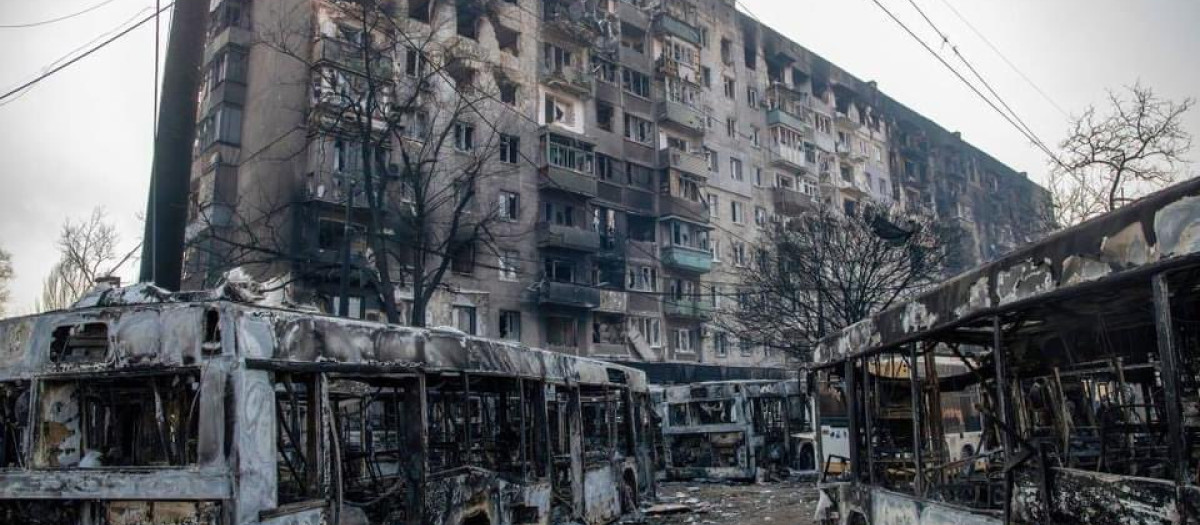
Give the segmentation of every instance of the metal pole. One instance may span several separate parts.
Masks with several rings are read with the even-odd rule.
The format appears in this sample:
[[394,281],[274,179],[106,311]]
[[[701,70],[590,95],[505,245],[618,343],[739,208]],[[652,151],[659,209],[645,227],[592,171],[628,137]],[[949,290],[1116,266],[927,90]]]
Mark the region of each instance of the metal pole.
[[163,75],[162,96],[159,104],[150,185],[148,195],[139,280],[153,283],[166,289],[177,290],[181,285],[183,248],[197,108],[196,94],[200,85],[209,1],[203,0],[177,0],[174,8]]
[[1161,367],[1160,373],[1163,383],[1165,412],[1168,420],[1169,437],[1168,441],[1172,459],[1176,485],[1176,507],[1180,514],[1179,523],[1185,522],[1187,505],[1183,504],[1182,489],[1191,477],[1188,467],[1181,414],[1179,375],[1179,358],[1174,342],[1174,331],[1172,322],[1169,285],[1164,274],[1160,273],[1152,276],[1152,286],[1157,345]]
[[[997,398],[999,411],[998,415],[1001,419],[1002,427],[1014,428],[1009,408],[1007,377],[1007,368],[1003,346],[1002,322],[999,316],[994,316],[993,321],[993,357],[995,365]],[[1004,474],[1004,499],[1003,503],[1004,523],[1011,523],[1011,490],[1013,483],[1013,476],[1011,470],[1006,470]],[[1002,428],[1001,433],[1005,462],[1012,458],[1014,452],[1012,438],[1006,429]]]
[[915,492],[918,497],[923,497],[924,487],[922,467],[922,451],[923,405],[921,397],[921,382],[917,365],[919,350],[918,343],[911,343],[909,350],[910,383],[911,399],[913,415],[913,433],[914,485]]
[[349,317],[348,311],[349,307],[349,286],[351,255],[351,208],[354,195],[354,180],[346,176],[346,184],[349,189],[345,201],[343,236],[343,242],[339,275],[339,305],[338,316],[343,317]]
[[846,359],[844,366],[844,385],[845,400],[848,418],[848,437],[851,477],[855,481],[860,480],[859,448],[858,419],[859,414],[857,409],[856,394],[857,383],[856,379],[853,359]]

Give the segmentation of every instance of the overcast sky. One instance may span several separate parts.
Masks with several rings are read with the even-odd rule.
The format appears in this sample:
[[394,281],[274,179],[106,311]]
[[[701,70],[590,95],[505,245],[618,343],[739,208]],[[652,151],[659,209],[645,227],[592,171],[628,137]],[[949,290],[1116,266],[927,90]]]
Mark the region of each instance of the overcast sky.
[[[103,206],[121,231],[126,250],[139,242],[152,153],[154,29],[151,23],[35,87],[15,101],[0,103],[0,175],[5,183],[0,191],[0,246],[13,253],[16,276],[10,313],[28,311],[39,293],[43,277],[57,257],[53,243],[65,218],[85,218],[93,207]],[[1056,143],[1065,132],[1065,116],[1013,71],[945,6],[949,2],[1067,112],[1076,112],[1090,104],[1103,102],[1106,90],[1141,80],[1168,98],[1200,96],[1200,30],[1200,1],[1186,0],[914,0],[1044,141]],[[751,14],[864,80],[876,80],[883,91],[949,129],[961,131],[965,139],[1018,170],[1042,181],[1047,159],[1007,123],[966,88],[870,0],[742,0]],[[36,75],[49,64],[153,6],[150,0],[111,0],[108,4],[77,18],[45,26],[23,29],[0,28],[0,90],[5,92]],[[37,22],[81,10],[101,0],[0,1],[0,26]],[[907,0],[879,0],[956,65],[960,65]],[[1189,131],[1200,134],[1200,109],[1187,116]],[[127,280],[136,273],[133,266],[124,274]]]

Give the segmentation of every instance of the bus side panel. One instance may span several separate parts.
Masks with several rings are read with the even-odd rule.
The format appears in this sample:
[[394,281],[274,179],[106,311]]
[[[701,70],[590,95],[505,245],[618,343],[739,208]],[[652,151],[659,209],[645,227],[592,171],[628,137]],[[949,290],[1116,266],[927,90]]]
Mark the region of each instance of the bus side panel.
[[1002,519],[991,516],[954,508],[941,504],[923,501],[905,495],[883,490],[875,489],[871,491],[871,525],[1001,525]]
[[1053,480],[1052,486],[1053,516],[1056,520],[1067,519],[1097,525],[1141,523],[1170,523],[1178,520],[1177,503],[1175,485],[1169,481],[1156,479],[1116,475],[1062,468],[1051,469]]
[[584,484],[585,506],[585,522],[589,524],[602,524],[610,522],[621,515],[621,511],[618,480],[614,475],[613,467],[606,467],[586,469]]
[[262,520],[260,525],[323,525],[325,522],[325,507],[312,509]]
[[425,500],[425,524],[454,525],[469,521],[473,523],[489,523],[493,525],[524,524],[545,524],[549,521],[551,489],[548,483],[513,484],[502,480],[494,473],[473,469],[466,473],[443,477],[439,479],[428,479],[424,488]]

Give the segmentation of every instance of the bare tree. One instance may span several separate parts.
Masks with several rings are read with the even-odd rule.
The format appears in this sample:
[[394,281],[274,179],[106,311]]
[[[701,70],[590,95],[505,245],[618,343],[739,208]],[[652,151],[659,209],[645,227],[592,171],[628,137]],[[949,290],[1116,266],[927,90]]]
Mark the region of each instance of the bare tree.
[[739,271],[743,288],[738,291],[736,305],[717,314],[717,323],[743,340],[783,350],[798,358],[806,359],[814,343],[821,338],[911,297],[944,277],[943,272],[956,246],[956,233],[929,220],[912,217],[874,205],[867,205],[856,216],[846,216],[826,208],[787,221],[767,231],[758,244],[753,263]]
[[1151,88],[1139,83],[1127,88],[1127,93],[1108,92],[1108,108],[1101,112],[1090,106],[1080,116],[1073,119],[1068,137],[1060,143],[1061,154],[1058,163],[1052,165],[1049,184],[1054,201],[1056,220],[1059,226],[1070,226],[1097,215],[1114,210],[1131,201],[1170,184],[1175,181],[1191,147],[1191,135],[1184,128],[1182,117],[1194,104],[1194,99],[1186,98],[1179,102],[1159,98]]
[[119,237],[115,225],[110,222],[104,209],[98,206],[87,219],[76,221],[68,219],[64,222],[57,244],[60,256],[43,283],[43,291],[40,299],[34,304],[37,311],[57,310],[69,307],[94,285],[99,278],[111,276],[125,264],[132,260],[140,245],[124,255],[118,252]]
[[10,291],[8,287],[14,276],[14,271],[12,265],[11,254],[0,246],[0,317],[6,315],[6,307],[10,299]]
[[[311,71],[311,98],[304,110],[309,138],[303,147],[314,173],[300,200],[318,194],[344,205],[346,219],[341,237],[342,256],[336,264],[300,264],[308,270],[290,276],[293,282],[336,271],[342,288],[337,311],[347,313],[347,286],[352,274],[370,284],[389,323],[402,321],[396,302],[398,288],[411,294],[411,310],[405,312],[409,325],[424,326],[429,303],[444,284],[455,255],[478,250],[495,251],[496,234],[490,228],[497,210],[481,204],[478,198],[486,179],[513,172],[514,155],[520,155],[519,144],[501,133],[514,125],[512,117],[497,109],[506,75],[463,38],[453,36],[459,21],[431,14],[427,23],[417,23],[396,14],[390,2],[329,2],[316,27],[294,23],[295,17],[278,16],[279,26],[259,29],[260,45],[300,63]],[[250,214],[238,208],[236,225],[204,239],[207,249],[218,251],[225,267],[283,262],[306,263],[289,243],[285,223],[292,202],[273,202]],[[503,146],[507,157],[503,164],[497,158]]]

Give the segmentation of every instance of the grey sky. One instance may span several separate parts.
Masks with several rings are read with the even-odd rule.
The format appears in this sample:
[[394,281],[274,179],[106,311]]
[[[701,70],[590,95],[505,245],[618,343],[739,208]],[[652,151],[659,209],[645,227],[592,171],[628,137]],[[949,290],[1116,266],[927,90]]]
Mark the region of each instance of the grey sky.
[[[0,172],[5,184],[0,192],[0,245],[13,252],[16,274],[10,311],[27,311],[37,296],[44,276],[56,258],[54,241],[65,217],[84,218],[94,206],[103,205],[118,224],[128,248],[139,242],[141,228],[137,218],[144,206],[152,149],[153,25],[148,25],[41,84],[16,101],[0,105]],[[1106,89],[1142,80],[1170,99],[1200,96],[1200,70],[1194,63],[1200,48],[1200,2],[1185,0],[947,0],[1069,112],[1103,101]],[[871,0],[742,0],[753,15],[864,80],[877,80],[881,89],[1017,169],[1041,181],[1045,157],[974,95],[887,17]],[[31,29],[0,29],[0,89],[5,91],[34,75],[47,64],[154,5],[151,0],[117,0],[74,20]],[[942,0],[915,0],[1042,138],[1057,143],[1065,128],[1065,118],[1005,65],[946,8]],[[0,0],[0,25],[44,20],[83,9],[100,0],[50,0],[39,2]],[[880,0],[926,40],[937,43],[935,35],[906,0]],[[1199,109],[1188,116],[1189,130],[1200,134]],[[958,65],[945,47],[946,58]]]

